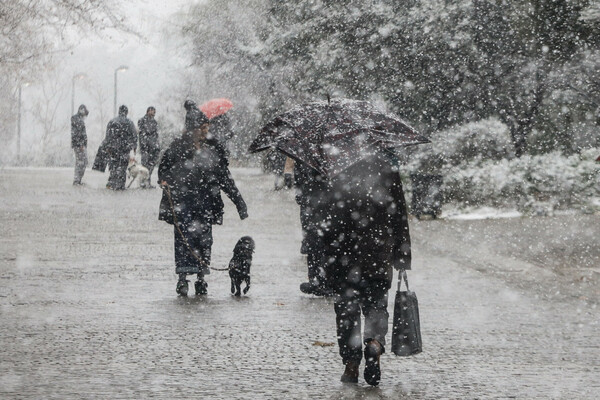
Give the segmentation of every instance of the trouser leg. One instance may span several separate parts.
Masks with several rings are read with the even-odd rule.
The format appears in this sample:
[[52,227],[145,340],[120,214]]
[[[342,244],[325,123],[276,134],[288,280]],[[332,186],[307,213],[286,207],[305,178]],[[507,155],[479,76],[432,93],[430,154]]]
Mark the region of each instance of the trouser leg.
[[344,364],[352,361],[360,363],[362,356],[361,319],[361,314],[359,302],[359,292],[348,287],[344,287],[339,290],[335,300],[334,306],[336,315],[337,335],[340,355]]
[[127,168],[128,164],[128,155],[126,154],[111,158],[109,163],[110,173],[108,183],[111,188],[115,190],[121,190],[125,189],[126,175]]
[[384,348],[385,344],[385,339],[388,329],[389,314],[387,309],[388,299],[388,291],[386,282],[371,282],[362,293],[361,298],[362,311],[365,318],[364,335],[364,344],[374,339],[378,341]]
[[307,255],[308,278],[310,282],[319,281],[320,276],[322,275],[321,272],[320,261],[321,259],[316,252],[311,251]]
[[143,184],[149,186],[151,185],[151,176],[154,168],[157,162],[159,154],[159,149],[150,149],[146,148],[141,150],[141,161],[143,166],[147,168],[149,173],[147,182]]
[[78,148],[74,148],[75,158],[75,166],[74,177],[73,184],[80,184],[83,177],[88,160],[87,157],[87,152],[86,147],[80,147]]
[[[176,227],[174,227],[174,249],[175,255],[176,273],[197,274],[205,275],[210,273],[209,267],[211,258],[211,249],[213,241],[212,236],[212,225],[208,223],[204,223],[197,221],[186,221],[182,222],[178,221],[178,225],[186,240],[182,238],[180,233]],[[198,259],[202,260],[202,264]]]

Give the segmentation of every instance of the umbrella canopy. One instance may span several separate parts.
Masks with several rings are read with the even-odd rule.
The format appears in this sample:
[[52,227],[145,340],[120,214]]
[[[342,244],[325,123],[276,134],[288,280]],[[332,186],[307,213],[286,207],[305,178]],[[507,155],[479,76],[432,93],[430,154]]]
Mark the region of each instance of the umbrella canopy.
[[249,152],[257,152],[270,148],[276,148],[287,155],[308,165],[326,176],[335,176],[358,161],[375,154],[382,149],[391,149],[397,147],[428,143],[428,139],[418,133],[406,123],[394,115],[381,112],[368,102],[345,99],[334,99],[329,102],[323,101],[304,104],[278,116],[264,126],[249,148]]
[[208,101],[204,103],[199,107],[202,112],[210,119],[224,114],[228,111],[233,107],[233,103],[229,99],[225,98],[219,98],[213,99]]

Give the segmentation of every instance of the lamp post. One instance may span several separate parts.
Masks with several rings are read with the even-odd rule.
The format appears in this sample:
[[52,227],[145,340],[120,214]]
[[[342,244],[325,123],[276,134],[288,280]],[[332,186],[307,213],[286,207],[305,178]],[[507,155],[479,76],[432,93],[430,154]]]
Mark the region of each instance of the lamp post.
[[22,105],[21,107],[22,99],[22,88],[25,87],[29,86],[29,82],[23,82],[19,84],[18,93],[18,111],[17,134],[17,160],[20,159],[21,141],[21,117],[22,111],[21,113]]
[[117,113],[117,75],[119,71],[124,71],[128,70],[128,66],[123,65],[114,70],[114,114],[116,117]]
[[75,82],[76,80],[85,78],[87,76],[83,73],[77,73],[79,74],[75,74],[72,79],[72,89],[71,108],[71,115],[74,115],[75,97]]

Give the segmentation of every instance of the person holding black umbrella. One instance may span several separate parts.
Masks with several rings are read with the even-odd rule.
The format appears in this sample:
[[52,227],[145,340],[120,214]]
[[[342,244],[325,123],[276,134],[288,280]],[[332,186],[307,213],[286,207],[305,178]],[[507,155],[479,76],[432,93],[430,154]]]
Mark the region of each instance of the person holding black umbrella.
[[[359,368],[364,354],[365,360],[364,378],[369,385],[378,385],[381,377],[380,358],[385,351],[389,314],[387,310],[388,292],[391,287],[394,268],[400,271],[411,269],[411,248],[406,205],[401,181],[392,148],[429,142],[397,117],[379,111],[368,102],[342,99],[304,104],[278,116],[266,125],[250,147],[250,153],[274,148],[295,159],[297,168],[300,164],[310,174],[297,182],[310,204],[312,222],[316,230],[315,236],[321,257],[320,265],[327,283],[335,292],[335,310],[339,352],[346,369],[340,378],[344,382],[358,382]],[[361,316],[364,316],[364,333],[361,334]]]
[[[387,155],[383,152],[364,159],[332,178],[326,179],[318,175],[313,176],[321,183],[311,185],[311,203],[313,207],[313,219],[318,227],[326,286],[332,287],[335,293],[335,310],[339,351],[346,369],[340,379],[344,382],[358,382],[359,368],[364,353],[365,362],[364,379],[371,385],[377,385],[380,380],[380,357],[385,351],[389,314],[387,309],[388,292],[392,285],[393,269],[406,270],[411,268],[410,238],[405,200],[400,176]],[[361,336],[361,313],[364,318],[364,332]]]

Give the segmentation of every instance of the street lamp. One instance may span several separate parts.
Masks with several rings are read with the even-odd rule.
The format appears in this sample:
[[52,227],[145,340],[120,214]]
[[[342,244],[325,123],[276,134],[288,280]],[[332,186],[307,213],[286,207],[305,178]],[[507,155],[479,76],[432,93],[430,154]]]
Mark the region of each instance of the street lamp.
[[71,115],[74,115],[75,97],[75,81],[81,79],[85,78],[87,76],[83,73],[77,73],[79,74],[75,74],[72,79],[72,90],[71,109]]
[[124,71],[128,70],[128,66],[123,65],[115,69],[114,76],[114,114],[116,117],[117,113],[117,75],[119,71]]
[[22,105],[21,107],[22,99],[22,88],[25,87],[29,86],[31,84],[28,82],[23,82],[19,84],[18,95],[18,112],[17,135],[17,160],[20,159],[21,137],[21,111]]

